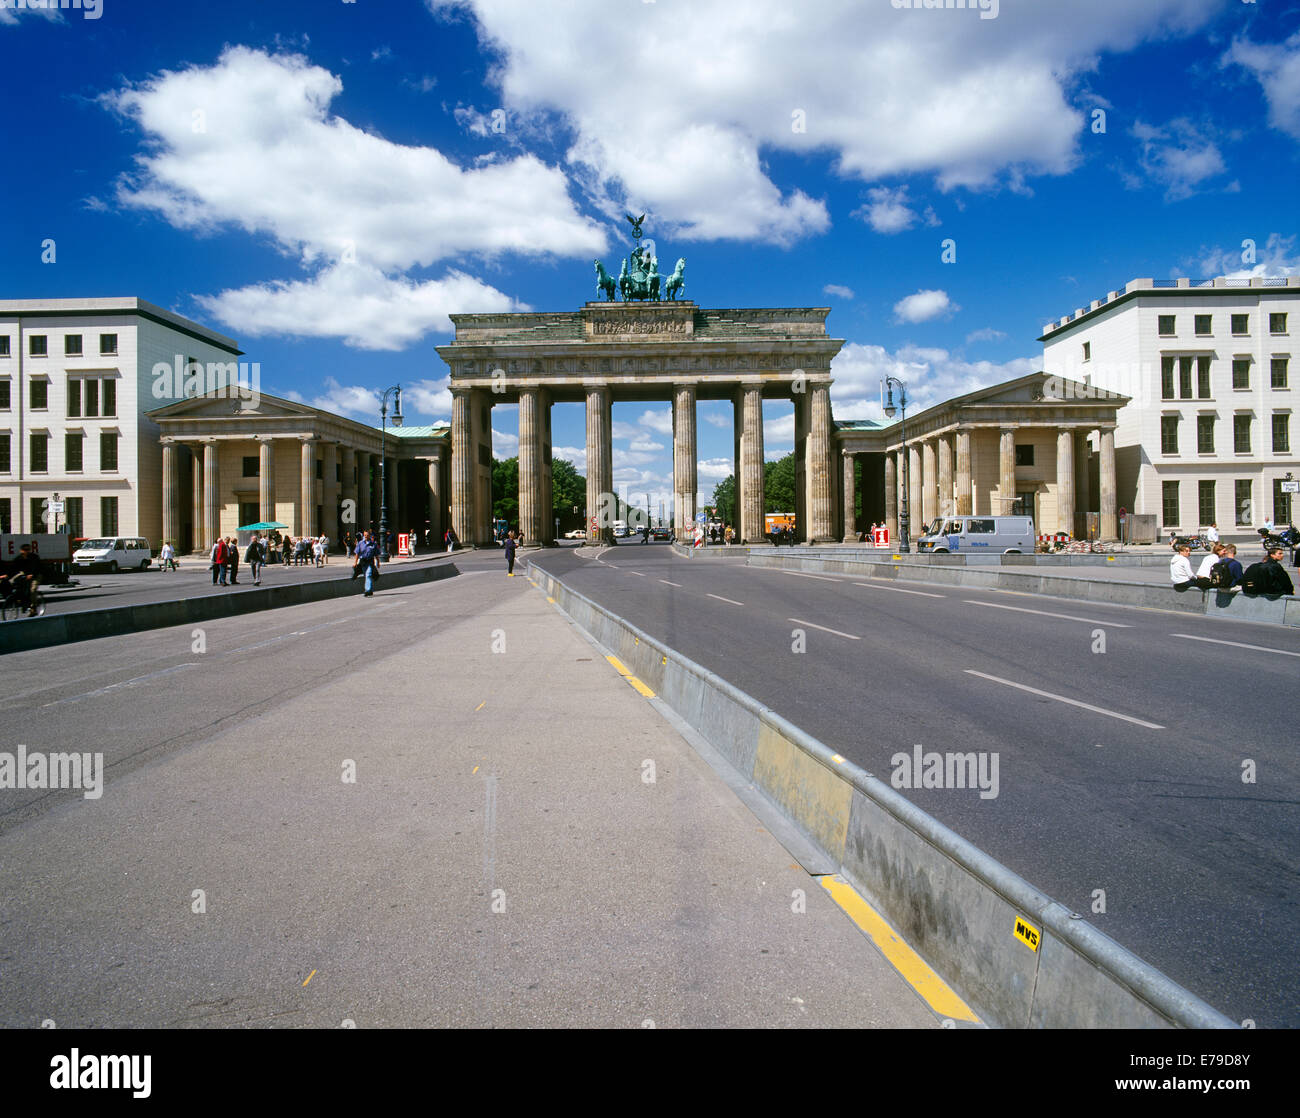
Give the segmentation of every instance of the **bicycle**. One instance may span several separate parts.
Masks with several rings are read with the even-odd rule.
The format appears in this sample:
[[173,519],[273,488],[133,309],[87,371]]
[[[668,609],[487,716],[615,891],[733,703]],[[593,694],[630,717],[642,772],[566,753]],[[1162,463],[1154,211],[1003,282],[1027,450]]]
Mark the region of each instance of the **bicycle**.
[[[20,601],[20,596],[6,580],[0,593],[0,622],[18,619],[29,615],[30,606],[24,601]],[[46,608],[44,595],[38,587],[34,594],[36,612],[35,616],[43,616]]]

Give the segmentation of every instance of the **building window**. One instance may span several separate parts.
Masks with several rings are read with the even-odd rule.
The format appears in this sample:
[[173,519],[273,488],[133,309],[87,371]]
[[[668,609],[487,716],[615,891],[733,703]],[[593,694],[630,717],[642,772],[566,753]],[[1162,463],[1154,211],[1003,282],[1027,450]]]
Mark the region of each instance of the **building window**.
[[1091,353],[1091,342],[1082,342],[1082,360],[1085,362],[1090,361]]
[[102,416],[107,417],[116,417],[116,378],[105,378],[102,383]]
[[81,472],[83,468],[83,444],[84,436],[82,432],[66,432],[65,437],[65,469],[70,472]]
[[84,535],[84,524],[83,497],[66,497],[65,502],[65,518],[68,534],[73,537],[80,537]]
[[1282,357],[1273,357],[1271,361],[1271,369],[1270,386],[1275,389],[1285,389],[1287,386],[1288,358]]
[[41,532],[46,530],[46,518],[48,511],[47,498],[41,497],[29,498],[30,526],[29,530],[33,532]]
[[67,386],[67,416],[75,418],[81,416],[81,401],[82,397],[81,388],[82,381],[75,379],[69,379]]
[[1192,398],[1193,357],[1179,357],[1179,398],[1188,399]]
[[1158,318],[1158,335],[1164,337],[1175,336],[1176,315],[1160,315]]
[[1282,490],[1283,479],[1275,478],[1273,484],[1273,519],[1277,525],[1290,525],[1292,520],[1291,495]]
[[1212,334],[1212,315],[1194,315],[1194,331],[1197,336],[1208,336]]
[[1197,393],[1199,399],[1207,399],[1211,397],[1211,358],[1207,356],[1201,356],[1197,359]]
[[1270,334],[1278,335],[1287,333],[1287,313],[1269,313],[1269,328]]
[[36,379],[30,382],[30,405],[32,410],[46,410],[48,406],[48,397],[49,381],[42,379]]
[[118,352],[118,335],[114,332],[109,334],[100,334],[99,339],[99,351],[101,356],[116,356]]
[[100,471],[105,472],[116,472],[118,468],[118,434],[114,432],[100,432]]
[[1275,412],[1272,417],[1272,449],[1274,454],[1289,453],[1290,449],[1289,440],[1289,412]]
[[48,472],[48,433],[32,433],[30,437],[30,455],[31,471],[36,472]]
[[65,336],[65,356],[82,356],[83,351],[82,344],[82,335],[78,334],[69,334]]
[[100,382],[96,379],[89,379],[84,382],[84,413],[86,417],[97,417],[99,413],[99,386]]
[[1253,524],[1252,493],[1253,482],[1249,479],[1236,479],[1234,483],[1234,501],[1236,512],[1236,524],[1240,526]]
[[1215,415],[1197,415],[1197,448],[1198,454],[1214,454],[1214,433]]
[[0,410],[11,410],[10,379],[0,379]]
[[1231,331],[1234,336],[1244,336],[1249,334],[1249,314],[1231,314]]
[[0,335],[0,357],[8,357],[11,355],[10,348],[10,335]]
[[315,477],[319,480],[323,480],[323,460],[318,456],[315,463]]
[[29,335],[29,355],[33,357],[46,357],[48,352],[46,335]]
[[1249,390],[1250,370],[1251,362],[1250,358],[1234,358],[1232,364],[1232,386],[1234,390]]
[[258,477],[260,472],[259,467],[259,456],[242,456],[242,476],[246,478],[254,477]]
[[1174,357],[1164,356],[1161,362],[1161,391],[1162,399],[1169,400],[1174,399],[1174,383],[1175,361]]
[[1175,415],[1166,415],[1161,417],[1161,453],[1167,455],[1176,455],[1178,451],[1178,427],[1179,417]]
[[100,535],[107,536],[116,536],[119,530],[118,511],[118,498],[114,496],[100,497]]
[[0,473],[11,473],[10,432],[0,432]]
[[10,498],[0,498],[0,533],[8,534],[12,532],[12,511]]
[[1251,450],[1251,430],[1252,416],[1248,413],[1239,413],[1234,415],[1234,454],[1249,454]]
[[1018,468],[1022,466],[1031,467],[1034,465],[1034,444],[1015,444],[1015,464]]
[[1165,527],[1175,526],[1179,525],[1179,481],[1163,481],[1162,486],[1162,522]]
[[1199,480],[1198,485],[1198,512],[1200,525],[1209,525],[1217,523],[1217,516],[1215,502],[1215,480]]

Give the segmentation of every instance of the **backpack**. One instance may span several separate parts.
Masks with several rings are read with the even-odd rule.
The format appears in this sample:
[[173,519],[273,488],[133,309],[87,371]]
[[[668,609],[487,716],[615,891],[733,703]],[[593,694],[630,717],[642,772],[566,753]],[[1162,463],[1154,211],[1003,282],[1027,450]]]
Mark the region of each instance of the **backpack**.
[[1209,574],[1210,588],[1228,589],[1232,583],[1232,576],[1228,561],[1220,560],[1213,565]]
[[1272,582],[1271,573],[1264,562],[1256,562],[1244,570],[1242,588],[1244,593],[1251,594],[1261,594],[1270,592],[1270,587]]

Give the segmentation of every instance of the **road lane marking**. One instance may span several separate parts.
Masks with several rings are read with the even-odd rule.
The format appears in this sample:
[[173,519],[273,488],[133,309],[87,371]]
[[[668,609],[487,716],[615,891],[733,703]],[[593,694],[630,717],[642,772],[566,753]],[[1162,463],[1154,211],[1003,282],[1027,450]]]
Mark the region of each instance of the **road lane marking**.
[[1008,605],[974,600],[964,600],[966,604],[971,604],[991,608],[996,608],[1082,622],[1095,625],[1105,625],[1115,628],[1126,628],[1132,626],[1111,621],[1103,621],[1075,616]]
[[478,705],[475,709],[475,713],[481,710],[486,704],[486,700]]
[[779,570],[778,573],[782,573],[794,577],[836,582],[841,580],[831,577],[792,571]]
[[680,589],[682,584],[675,583],[665,579],[659,579],[660,582]]
[[630,672],[616,656],[609,655],[605,658],[625,680],[636,690],[645,697],[650,698],[655,696],[654,692]]
[[1152,729],[1161,730],[1167,727],[1112,711],[1053,693],[1034,688],[1026,685],[970,669],[966,669],[964,674],[969,674],[1028,692],[1110,717],[1122,720]]
[[636,571],[632,571],[628,570],[627,573],[641,577],[648,577],[644,573]]
[[744,608],[744,603],[710,593],[706,596]]
[[304,987],[308,984],[313,976],[318,972],[314,968],[301,985]]
[[817,879],[833,899],[864,934],[868,936],[889,962],[935,1012],[942,1017],[978,1024],[979,1019],[966,1003],[945,983],[870,905],[840,875],[826,875]]
[[198,663],[190,662],[164,669],[117,683],[89,692],[44,704],[41,709],[76,702],[84,699],[96,697],[143,682],[171,674],[175,672],[188,670],[197,667]]
[[860,640],[859,636],[854,635],[813,623],[793,618],[788,618],[787,620],[796,624],[803,625],[839,636],[847,639]]
[[866,583],[856,582],[852,585],[875,589],[885,590],[902,593],[933,598],[945,598],[946,595],[927,592],[923,592],[892,586],[875,583]]
[[1180,638],[1219,644],[1235,647],[1268,652],[1283,655],[1300,656],[1300,652],[1291,651],[1244,643],[1177,633],[1171,635]]

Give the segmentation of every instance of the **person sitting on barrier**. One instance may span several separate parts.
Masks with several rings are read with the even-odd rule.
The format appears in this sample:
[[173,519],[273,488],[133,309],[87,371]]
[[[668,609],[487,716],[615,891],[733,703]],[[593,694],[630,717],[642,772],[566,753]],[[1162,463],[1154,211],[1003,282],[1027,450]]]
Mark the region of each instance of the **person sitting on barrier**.
[[1221,556],[1223,545],[1215,541],[1212,546],[1210,551],[1202,560],[1196,572],[1197,580],[1203,578],[1210,580],[1212,571]]
[[1179,592],[1194,588],[1203,589],[1210,589],[1210,581],[1208,577],[1200,578],[1193,574],[1190,562],[1190,546],[1184,542],[1178,546],[1177,551],[1170,564],[1170,571],[1171,581],[1175,590]]
[[1280,545],[1268,549],[1265,559],[1246,568],[1242,579],[1243,592],[1248,595],[1294,595],[1295,591],[1291,580],[1281,562],[1285,550]]
[[1232,544],[1226,544],[1219,548],[1219,561],[1215,563],[1210,572],[1211,585],[1217,590],[1229,590],[1241,584],[1243,577],[1243,568],[1236,558],[1237,548]]

